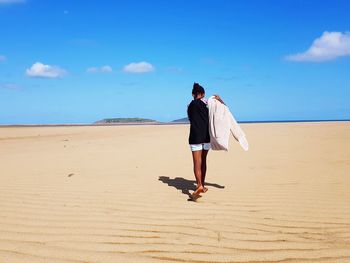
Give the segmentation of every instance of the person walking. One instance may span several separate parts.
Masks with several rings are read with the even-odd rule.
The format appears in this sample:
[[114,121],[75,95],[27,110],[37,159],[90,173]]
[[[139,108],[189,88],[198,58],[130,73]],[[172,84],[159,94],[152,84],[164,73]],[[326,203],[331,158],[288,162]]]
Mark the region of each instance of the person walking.
[[[190,124],[189,143],[192,154],[193,164],[193,169],[197,185],[196,189],[191,196],[195,199],[199,197],[201,193],[205,193],[208,189],[205,186],[205,182],[207,167],[207,157],[210,146],[209,123],[209,112],[205,98],[205,91],[203,87],[197,83],[193,83],[192,95],[193,99],[189,105],[188,104],[187,113]],[[221,98],[217,94],[214,98],[222,102]]]

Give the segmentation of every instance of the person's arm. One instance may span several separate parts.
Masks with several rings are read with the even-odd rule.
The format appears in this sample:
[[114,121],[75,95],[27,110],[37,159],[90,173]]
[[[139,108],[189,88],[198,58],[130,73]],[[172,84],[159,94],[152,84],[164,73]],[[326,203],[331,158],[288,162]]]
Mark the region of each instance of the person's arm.
[[219,101],[223,104],[226,105],[223,101],[219,95],[214,95],[214,98]]
[[187,111],[187,116],[189,121],[191,122],[191,121],[193,114],[193,106],[191,102],[188,106]]

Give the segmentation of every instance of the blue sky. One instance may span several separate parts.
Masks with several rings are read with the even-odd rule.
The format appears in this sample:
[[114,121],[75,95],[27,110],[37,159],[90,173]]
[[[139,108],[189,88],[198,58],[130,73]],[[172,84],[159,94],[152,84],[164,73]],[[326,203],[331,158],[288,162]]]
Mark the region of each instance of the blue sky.
[[230,107],[238,120],[339,119],[350,118],[350,21],[349,17],[350,1],[345,0],[319,1],[276,0],[256,1],[205,0],[89,1],[0,0],[0,124],[61,123],[90,123],[106,117],[142,117],[168,121],[186,116],[186,108],[191,99],[191,89],[194,81],[199,82],[206,90],[207,96],[218,93]]

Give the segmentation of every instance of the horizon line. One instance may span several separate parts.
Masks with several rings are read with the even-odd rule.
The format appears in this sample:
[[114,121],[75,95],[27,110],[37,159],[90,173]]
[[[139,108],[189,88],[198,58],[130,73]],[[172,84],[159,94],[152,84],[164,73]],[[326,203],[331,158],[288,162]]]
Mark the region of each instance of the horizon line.
[[[139,125],[170,125],[185,124],[189,124],[189,122],[183,121],[184,122],[178,121],[180,122],[173,121],[165,122],[156,121],[152,122],[129,122],[121,123],[123,122],[109,123],[65,123],[43,124],[34,124],[36,123],[30,124],[0,124],[0,127],[49,127],[70,126],[116,126]],[[290,120],[250,120],[238,121],[236,122],[244,124],[247,123],[285,123],[309,122],[343,122],[350,121],[350,119],[300,119],[302,120],[295,119]]]

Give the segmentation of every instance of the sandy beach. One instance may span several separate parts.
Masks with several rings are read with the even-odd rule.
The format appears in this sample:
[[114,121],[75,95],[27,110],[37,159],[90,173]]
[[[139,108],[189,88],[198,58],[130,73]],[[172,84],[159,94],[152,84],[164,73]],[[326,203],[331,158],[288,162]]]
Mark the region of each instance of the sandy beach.
[[250,151],[244,152],[236,142],[231,139],[229,152],[210,152],[208,158],[207,186],[210,190],[195,202],[189,200],[189,193],[195,189],[191,155],[187,142],[189,125],[104,126],[76,127],[0,127],[0,262],[8,263],[29,262],[71,263],[88,262],[268,262],[350,262],[350,122],[311,123],[276,123],[242,124],[250,144]]

